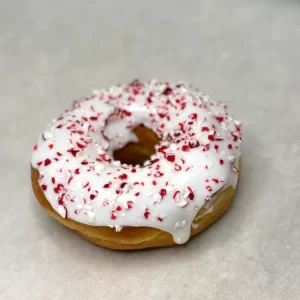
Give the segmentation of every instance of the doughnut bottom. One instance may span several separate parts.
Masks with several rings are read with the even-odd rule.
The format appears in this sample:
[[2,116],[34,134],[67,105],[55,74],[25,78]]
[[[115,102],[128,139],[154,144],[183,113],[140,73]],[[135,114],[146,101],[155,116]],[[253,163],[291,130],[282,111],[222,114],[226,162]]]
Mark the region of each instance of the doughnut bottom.
[[[135,250],[140,249],[171,246],[176,245],[171,234],[158,229],[147,227],[124,227],[120,232],[116,232],[115,229],[105,226],[92,226],[80,223],[70,219],[64,219],[54,210],[46,198],[38,182],[39,176],[39,171],[31,167],[31,177],[33,190],[38,201],[48,214],[62,224],[71,229],[88,241],[94,244],[102,246],[106,248],[117,250]],[[150,130],[145,127],[141,126],[133,130],[139,139],[139,144],[130,143],[121,150],[115,151],[114,155],[115,159],[121,160],[122,162],[134,164],[140,164],[148,158],[155,152],[154,145],[159,142],[157,136]],[[191,230],[190,239],[195,237],[219,219],[227,211],[231,204],[235,194],[235,190],[230,186],[216,195],[216,199],[212,203],[210,209],[201,208],[193,221],[195,225]]]
[[[38,171],[31,167],[31,176],[33,189],[38,201],[48,214],[65,226],[73,230],[91,243],[115,250],[130,250],[159,247],[164,247],[176,245],[171,234],[154,228],[146,227],[124,227],[120,232],[116,232],[113,228],[102,226],[91,226],[74,221],[74,220],[62,218],[52,207],[45,197],[43,192],[38,183],[39,175]],[[193,222],[199,226],[196,228],[192,228],[190,239],[199,234],[216,221],[227,211],[234,197],[235,191],[232,187],[229,187],[220,193],[211,205],[212,206],[207,213],[207,209],[203,208],[199,211]]]

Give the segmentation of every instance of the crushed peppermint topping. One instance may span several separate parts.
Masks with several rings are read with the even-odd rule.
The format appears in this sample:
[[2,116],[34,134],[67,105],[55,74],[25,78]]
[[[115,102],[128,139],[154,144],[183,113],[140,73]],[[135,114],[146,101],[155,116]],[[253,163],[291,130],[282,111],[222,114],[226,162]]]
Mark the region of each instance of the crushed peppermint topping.
[[[155,81],[141,82],[136,80],[128,84],[113,87],[108,90],[95,91],[92,96],[74,101],[72,108],[66,111],[57,119],[52,121],[33,148],[32,165],[40,174],[39,184],[52,207],[64,218],[70,218],[81,223],[97,226],[110,226],[119,231],[125,226],[148,226],[169,231],[173,236],[175,241],[183,243],[189,239],[190,229],[186,224],[191,224],[199,209],[220,189],[229,185],[236,186],[242,136],[241,123],[229,117],[226,105],[212,101],[209,97],[188,84],[174,84]],[[160,143],[155,146],[156,153],[143,165],[124,164],[113,159],[114,150],[120,149],[130,142],[137,142],[131,130],[142,124],[150,129],[159,137]],[[179,216],[176,221],[168,216]]]

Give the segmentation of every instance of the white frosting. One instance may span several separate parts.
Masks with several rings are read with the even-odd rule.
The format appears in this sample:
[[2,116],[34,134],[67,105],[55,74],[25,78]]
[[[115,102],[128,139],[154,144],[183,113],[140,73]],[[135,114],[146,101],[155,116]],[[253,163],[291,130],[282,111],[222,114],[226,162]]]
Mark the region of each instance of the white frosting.
[[[95,226],[106,226],[115,227],[118,232],[125,226],[146,226],[160,229],[172,234],[176,243],[184,243],[189,239],[192,223],[197,213],[216,192],[229,186],[235,187],[237,183],[237,173],[241,142],[240,123],[228,116],[226,105],[212,101],[205,95],[189,85],[164,83],[153,81],[143,83],[135,81],[127,85],[114,87],[106,91],[95,92],[91,97],[75,101],[72,108],[50,123],[35,146],[32,157],[32,166],[38,170],[40,175],[39,183],[52,207],[64,218],[70,218],[78,222]],[[161,143],[155,147],[157,151],[144,166],[125,165],[113,160],[113,151],[124,146],[129,142],[137,142],[136,136],[132,133],[132,129],[141,124],[151,129],[159,136]],[[113,112],[117,116],[109,119]]]

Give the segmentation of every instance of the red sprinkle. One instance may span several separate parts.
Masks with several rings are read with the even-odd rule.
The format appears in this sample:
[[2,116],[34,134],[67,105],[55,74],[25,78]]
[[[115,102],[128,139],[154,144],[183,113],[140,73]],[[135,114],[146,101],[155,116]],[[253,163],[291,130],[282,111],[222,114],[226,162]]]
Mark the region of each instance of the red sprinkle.
[[124,173],[120,175],[119,178],[119,179],[124,180],[126,180],[128,178],[127,174]]
[[167,160],[171,162],[174,162],[175,160],[175,155],[173,154],[167,154],[166,157]]
[[212,187],[210,186],[206,186],[206,188],[210,193],[212,191]]
[[184,124],[185,123],[179,122],[180,130],[184,133],[185,133]]
[[194,148],[196,148],[200,146],[200,144],[198,140],[194,139],[193,139],[189,141],[189,147],[193,149]]
[[59,205],[63,205],[64,201],[63,201],[65,194],[62,194],[58,199],[58,203]]
[[187,187],[190,193],[188,197],[189,197],[190,200],[193,200],[194,198],[194,193],[191,187]]
[[44,163],[45,166],[47,166],[51,164],[51,160],[50,159],[46,159]]
[[166,153],[164,152],[167,148],[167,146],[163,146],[159,147],[157,151],[162,153]]
[[208,139],[211,141],[214,141],[215,139],[214,135],[208,135]]
[[159,159],[157,158],[151,161],[151,165],[152,165],[159,161]]
[[127,183],[126,182],[122,182],[120,185],[120,188],[124,188]]
[[86,146],[77,142],[76,141],[77,146],[82,149],[84,149]]
[[232,136],[234,141],[236,142],[238,139],[238,135],[234,133],[231,133]]
[[144,213],[144,216],[147,220],[150,214],[149,210],[147,209],[149,208],[147,208]]
[[136,95],[138,95],[140,91],[138,90],[140,89],[134,88],[133,90],[133,94]]
[[173,195],[173,199],[175,200],[178,196],[180,192],[181,191],[176,191]]
[[41,187],[43,191],[46,191],[47,189],[47,185],[43,184],[42,183]]
[[197,120],[197,113],[192,113],[190,116],[191,119],[193,120]]
[[223,165],[224,164],[224,160],[222,159],[220,159],[220,164]]
[[62,189],[63,191],[64,186],[62,184],[58,184],[56,188],[54,188],[54,192],[57,193],[59,193]]
[[170,95],[173,91],[171,88],[167,87],[162,93],[162,94],[168,96],[166,95]]
[[74,156],[75,158],[77,154],[80,150],[77,150],[73,148],[70,149],[66,151],[70,153]]
[[89,186],[89,182],[86,182],[84,186],[82,187],[85,188]]
[[157,177],[161,177],[165,174],[159,171],[157,171],[154,175],[154,177],[159,178]]
[[167,192],[166,193],[166,189],[161,189],[159,193],[163,198],[165,196]]
[[112,182],[111,182],[104,184],[103,188],[109,188],[111,186]]

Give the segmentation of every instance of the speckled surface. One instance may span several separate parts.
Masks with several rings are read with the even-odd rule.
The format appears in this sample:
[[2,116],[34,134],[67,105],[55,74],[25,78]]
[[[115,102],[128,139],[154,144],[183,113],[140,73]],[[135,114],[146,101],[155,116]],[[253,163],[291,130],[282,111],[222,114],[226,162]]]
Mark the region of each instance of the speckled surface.
[[[124,5],[119,1],[1,1],[0,6],[0,132],[1,139],[0,156],[0,300],[36,299],[79,300],[109,299],[159,299],[163,300],[262,299],[300,299],[300,187],[299,183],[300,153],[300,88],[299,77],[300,55],[300,1],[245,1],[229,0],[225,2],[215,0],[189,1],[184,6],[183,1],[127,1]],[[193,83],[217,100],[227,102],[233,115],[242,122],[245,135],[241,184],[233,207],[224,218],[196,239],[184,246],[160,250],[126,253],[109,251],[90,245],[49,218],[35,201],[30,185],[29,164],[32,147],[47,122],[69,106],[71,100],[88,94],[95,88],[107,87],[115,83],[128,81],[137,77],[142,79],[183,80]]]

